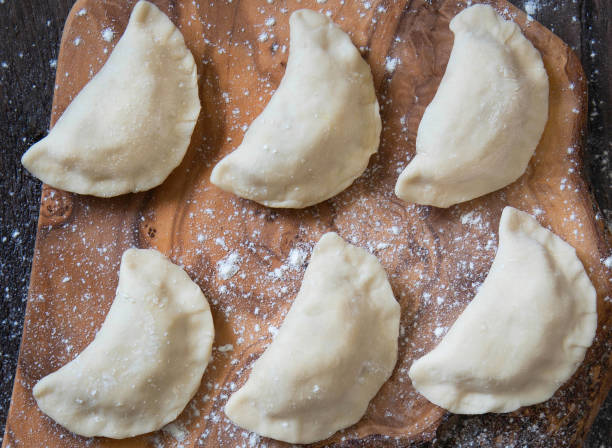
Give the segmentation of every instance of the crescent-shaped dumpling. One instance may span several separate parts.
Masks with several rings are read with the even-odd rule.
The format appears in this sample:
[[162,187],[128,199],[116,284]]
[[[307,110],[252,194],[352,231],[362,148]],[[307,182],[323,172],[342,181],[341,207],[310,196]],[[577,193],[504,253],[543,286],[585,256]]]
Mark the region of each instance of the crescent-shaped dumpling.
[[419,125],[416,142],[416,155],[400,175],[395,188],[397,196],[406,201],[441,207],[446,207],[481,196],[504,187],[517,179],[523,174],[544,130],[548,115],[548,79],[540,54],[522,34],[519,27],[513,22],[504,20],[491,6],[475,5],[464,10],[450,21],[450,29],[454,32],[455,40],[445,73],[434,98],[427,108]]
[[413,363],[409,372],[414,387],[430,401],[452,412],[463,414],[477,414],[489,412],[509,412],[523,406],[539,403],[549,399],[562,384],[570,378],[584,358],[586,350],[592,343],[597,325],[596,293],[574,249],[553,233],[540,226],[536,220],[527,214],[510,207],[505,207],[501,219],[499,233],[499,249],[489,273],[474,299],[465,309],[436,348],[426,355]]
[[71,362],[40,380],[32,390],[40,410],[71,431],[84,436],[101,436],[113,438],[125,438],[156,430],[175,419],[179,415],[196,392],[211,355],[214,332],[213,322],[208,302],[200,289],[181,268],[175,265],[155,250],[129,249],[123,254],[116,297],[102,326],[92,342]]
[[326,233],[315,247],[300,290],[277,335],[271,344],[254,364],[250,376],[245,385],[230,397],[225,408],[226,415],[237,425],[265,436],[292,443],[310,443],[327,438],[338,430],[356,423],[364,414],[369,402],[392,373],[397,357],[400,311],[399,305],[395,299],[383,268],[375,257],[363,249],[347,244],[336,233]]
[[249,127],[240,146],[217,164],[211,175],[211,182],[225,190],[271,207],[290,208],[303,208],[323,201],[346,189],[366,169],[370,155],[377,151],[381,129],[381,121],[370,69],[347,34],[325,16],[310,10],[298,10],[290,16],[290,53],[285,74],[277,90],[264,110]]
[[197,81],[197,71],[193,56],[186,46],[182,34],[157,7],[146,1],[139,1],[134,8],[125,32],[104,66],[73,100],[47,136],[29,149],[22,157],[22,163],[32,174],[51,186],[76,193],[107,197],[148,190],[162,183],[181,162],[187,150],[200,109]]

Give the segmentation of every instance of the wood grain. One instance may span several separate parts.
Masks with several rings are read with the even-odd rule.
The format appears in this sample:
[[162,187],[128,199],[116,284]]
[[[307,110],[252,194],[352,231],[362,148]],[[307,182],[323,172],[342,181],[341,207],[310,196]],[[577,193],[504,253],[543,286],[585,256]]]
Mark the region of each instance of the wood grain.
[[[90,342],[112,302],[121,252],[131,246],[158,248],[184,267],[211,301],[217,334],[215,346],[233,344],[233,352],[215,352],[198,394],[177,422],[186,431],[183,445],[232,446],[248,443],[250,435],[230,424],[221,411],[228,394],[245,381],[251,363],[272,339],[268,326],[279,326],[299,287],[303,269],[283,269],[291,247],[309,248],[329,229],[371,250],[381,259],[403,311],[400,359],[392,377],[373,401],[361,422],[318,445],[405,446],[441,436],[453,419],[413,391],[406,373],[412,361],[437,344],[439,332],[451,324],[471,298],[488,271],[495,252],[498,222],[503,206],[510,205],[530,212],[576,248],[598,292],[599,327],[596,340],[577,374],[548,402],[509,414],[480,416],[476,423],[500,445],[525,440],[542,447],[580,444],[611,384],[612,307],[609,275],[601,261],[610,251],[609,239],[583,178],[581,156],[586,107],[585,80],[577,58],[558,38],[502,0],[492,3],[522,26],[526,35],[542,53],[551,83],[551,103],[548,127],[524,177],[503,190],[445,210],[406,204],[392,194],[396,177],[413,153],[417,126],[442,77],[453,41],[447,23],[466,3],[453,1],[371,2],[373,7],[329,1],[322,6],[352,37],[372,67],[384,124],[379,153],[373,158],[366,173],[341,195],[303,211],[272,210],[234,197],[208,184],[211,166],[240,143],[244,129],[263,108],[282,77],[287,58],[289,12],[300,7],[322,8],[314,2],[272,4],[249,2],[195,6],[190,2],[155,1],[181,29],[197,61],[203,110],[185,160],[162,186],[146,193],[106,200],[70,194],[44,186],[23,340],[4,446],[173,446],[177,440],[167,431],[123,441],[82,438],[71,434],[40,413],[30,393],[34,382],[69,361]],[[112,46],[99,38],[106,26],[122,34],[134,2],[78,0],[70,14],[62,40],[52,121],[56,120],[75,95],[105,61]],[[216,276],[216,263],[233,250],[241,255],[240,272],[227,282]],[[396,57],[401,61],[392,73],[386,69],[386,62]],[[277,19],[271,30],[262,24],[268,16]],[[269,447],[284,445],[266,440]]]

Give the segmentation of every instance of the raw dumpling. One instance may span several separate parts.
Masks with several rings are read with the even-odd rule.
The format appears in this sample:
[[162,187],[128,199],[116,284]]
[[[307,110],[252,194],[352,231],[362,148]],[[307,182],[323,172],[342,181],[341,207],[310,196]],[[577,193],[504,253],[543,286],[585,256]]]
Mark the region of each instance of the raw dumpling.
[[419,126],[416,142],[416,155],[399,177],[395,189],[397,196],[405,201],[444,207],[475,198],[499,189],[513,182],[523,174],[544,130],[548,114],[548,79],[540,54],[523,35],[515,23],[506,21],[489,6],[475,5],[458,14],[450,23],[455,39],[446,71],[434,98],[427,108]]
[[415,388],[432,402],[452,412],[464,414],[477,414],[489,412],[510,412],[520,407],[546,401],[577,370],[594,338],[597,323],[595,290],[573,248],[556,235],[540,226],[536,220],[527,214],[510,207],[505,207],[501,219],[499,233],[499,249],[487,278],[472,301],[462,313],[436,348],[412,364],[409,374]]
[[34,175],[51,186],[76,193],[107,197],[147,190],[161,184],[184,157],[200,110],[196,66],[180,32],[158,8],[146,1],[140,1],[135,6],[124,34],[101,70],[81,91],[64,112],[47,137],[32,146],[23,156],[22,163]]
[[253,366],[251,374],[245,385],[230,397],[225,408],[226,415],[237,425],[265,436],[292,443],[309,443],[327,438],[338,430],[356,423],[364,414],[369,402],[392,373],[397,357],[400,308],[394,297],[385,272],[376,257],[361,249],[346,243],[334,232],[324,235],[315,247],[299,293],[274,340]]
[[298,10],[290,16],[290,53],[285,74],[277,90],[264,110],[249,127],[240,146],[216,165],[211,175],[211,182],[225,190],[271,207],[302,208],[321,202],[343,191],[366,169],[370,155],[377,151],[381,129],[381,121],[370,68],[346,34],[325,16],[310,10]]
[[116,297],[101,328],[92,343],[72,361],[39,381],[32,391],[41,410],[70,431],[85,436],[101,436],[115,438],[125,438],[157,430],[177,417],[197,391],[204,371],[210,359],[214,334],[213,322],[208,303],[200,289],[181,268],[175,265],[155,250],[130,249],[123,254]]

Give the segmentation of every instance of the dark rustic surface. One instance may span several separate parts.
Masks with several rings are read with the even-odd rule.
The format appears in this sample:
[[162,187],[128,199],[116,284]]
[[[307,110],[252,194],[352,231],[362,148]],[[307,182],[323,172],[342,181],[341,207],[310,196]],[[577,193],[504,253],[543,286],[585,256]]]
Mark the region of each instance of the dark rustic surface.
[[[48,128],[57,53],[62,26],[72,2],[68,0],[0,0],[0,96],[2,103],[0,118],[2,149],[0,158],[3,170],[0,191],[4,198],[0,219],[1,261],[0,286],[4,295],[0,311],[0,334],[2,361],[0,381],[0,421],[4,423],[8,406],[21,332],[36,225],[40,194],[40,184],[21,169],[19,158],[28,146],[42,137]],[[526,8],[538,20],[565,40],[582,58],[583,65],[589,79],[589,131],[586,161],[596,197],[609,222],[612,214],[611,173],[609,154],[611,139],[610,96],[612,91],[610,83],[610,1],[514,1],[517,6]],[[607,401],[594,426],[587,447],[612,447],[612,396]],[[470,418],[452,418],[457,421],[459,430],[454,432],[448,446],[473,444]]]

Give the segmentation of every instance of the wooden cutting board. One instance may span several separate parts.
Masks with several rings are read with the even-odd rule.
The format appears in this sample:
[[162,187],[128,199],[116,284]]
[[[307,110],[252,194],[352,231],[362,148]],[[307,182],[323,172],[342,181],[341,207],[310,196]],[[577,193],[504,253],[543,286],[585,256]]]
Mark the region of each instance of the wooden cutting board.
[[[180,28],[198,66],[202,111],[185,159],[163,185],[149,192],[105,199],[75,195],[44,186],[20,358],[3,447],[261,446],[277,447],[285,444],[261,438],[233,426],[222,413],[227,397],[246,380],[251,364],[271,340],[299,289],[305,266],[292,265],[288,259],[291,248],[307,255],[323,233],[332,230],[357,245],[370,249],[382,261],[402,310],[399,358],[394,374],[375,397],[362,421],[316,446],[416,446],[433,439],[436,445],[452,439],[460,431],[482,446],[557,446],[580,445],[612,383],[612,274],[603,261],[611,255],[610,238],[583,176],[582,154],[586,112],[586,82],[577,57],[556,36],[503,0],[490,2],[505,16],[514,19],[542,54],[550,80],[550,114],[547,128],[525,175],[505,189],[445,210],[402,202],[392,194],[396,178],[414,154],[417,126],[443,75],[454,39],[447,24],[466,4],[465,0],[401,1],[261,1],[205,2],[154,0]],[[533,214],[575,248],[598,292],[598,334],[578,372],[547,402],[508,414],[467,417],[451,416],[415,392],[407,374],[412,361],[433,348],[473,296],[486,275],[496,252],[498,220],[505,204]],[[83,438],[70,433],[39,412],[30,390],[37,380],[73,359],[93,338],[113,301],[121,253],[129,247],[155,247],[183,266],[210,300],[217,334],[212,358],[198,393],[176,422],[162,431],[122,441]],[[301,6],[327,12],[351,37],[371,66],[383,118],[381,144],[366,173],[339,196],[306,210],[274,210],[230,195],[208,183],[212,166],[240,143],[245,129],[264,107],[283,76],[289,50],[288,16]],[[66,23],[58,63],[52,124],[85,84],[100,68],[125,28],[134,0],[77,0]],[[237,252],[239,272],[227,281],[217,276],[217,262]]]

